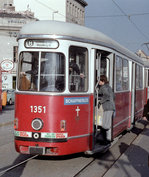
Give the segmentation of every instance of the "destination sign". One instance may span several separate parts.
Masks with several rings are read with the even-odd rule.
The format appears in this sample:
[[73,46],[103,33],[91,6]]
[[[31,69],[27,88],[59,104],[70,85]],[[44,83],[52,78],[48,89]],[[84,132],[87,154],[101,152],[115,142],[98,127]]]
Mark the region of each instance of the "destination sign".
[[58,41],[54,40],[42,39],[29,39],[25,41],[25,47],[28,48],[47,48],[52,49],[50,48],[54,49],[52,48],[58,48],[59,44]]

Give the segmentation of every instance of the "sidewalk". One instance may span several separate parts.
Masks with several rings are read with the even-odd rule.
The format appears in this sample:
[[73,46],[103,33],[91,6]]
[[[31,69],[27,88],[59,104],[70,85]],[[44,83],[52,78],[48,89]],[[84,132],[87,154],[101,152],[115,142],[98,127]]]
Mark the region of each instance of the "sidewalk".
[[14,111],[12,108],[11,110],[9,106],[5,111],[5,109],[0,112],[0,127],[13,124],[14,116]]
[[135,140],[126,151],[119,159],[110,169],[104,176],[105,177],[149,177],[149,123],[144,130]]

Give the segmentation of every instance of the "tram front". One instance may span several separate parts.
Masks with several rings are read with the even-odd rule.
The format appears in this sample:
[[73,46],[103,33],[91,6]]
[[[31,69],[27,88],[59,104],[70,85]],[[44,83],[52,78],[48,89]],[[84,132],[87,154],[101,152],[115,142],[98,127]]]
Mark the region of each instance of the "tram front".
[[86,151],[90,149],[91,141],[91,127],[92,125],[90,117],[91,112],[90,105],[94,97],[90,95],[88,91],[88,52],[87,48],[77,46],[75,41],[70,44],[70,41],[47,38],[36,38],[32,36],[24,37],[19,38],[19,55],[17,79],[17,86],[15,104],[15,118],[14,122],[15,146],[17,151],[24,154],[56,155],[64,155]]

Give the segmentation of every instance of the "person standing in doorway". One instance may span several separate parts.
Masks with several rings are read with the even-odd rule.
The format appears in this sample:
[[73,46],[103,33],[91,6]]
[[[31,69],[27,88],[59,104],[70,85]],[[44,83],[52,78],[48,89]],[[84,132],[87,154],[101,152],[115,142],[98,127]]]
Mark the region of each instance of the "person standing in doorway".
[[110,142],[107,138],[107,132],[111,127],[112,121],[112,117],[115,111],[114,94],[111,87],[110,88],[109,83],[106,76],[105,75],[101,75],[100,77],[99,86],[99,96],[100,94],[99,100],[100,98],[99,103],[102,105],[103,109],[103,114],[102,123],[101,132],[103,137],[103,141],[104,145],[106,145],[110,143]]

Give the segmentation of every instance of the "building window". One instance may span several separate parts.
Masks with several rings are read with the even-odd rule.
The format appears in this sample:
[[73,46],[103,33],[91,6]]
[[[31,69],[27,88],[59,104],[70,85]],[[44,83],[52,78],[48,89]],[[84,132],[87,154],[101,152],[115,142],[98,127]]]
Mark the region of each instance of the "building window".
[[70,3],[70,14],[72,14],[72,3]]
[[71,12],[70,11],[70,4],[68,0],[67,2],[67,13]]
[[18,61],[18,46],[13,46],[13,61],[16,62]]

